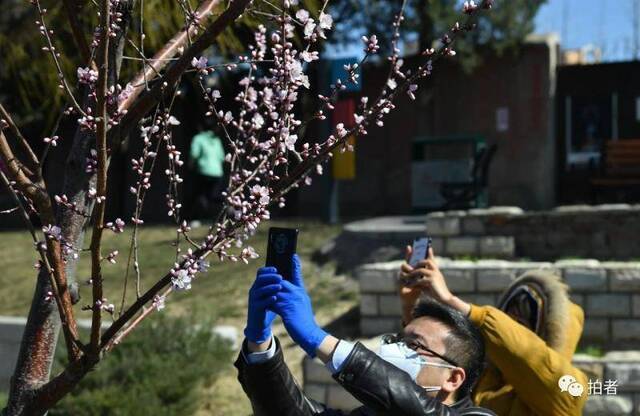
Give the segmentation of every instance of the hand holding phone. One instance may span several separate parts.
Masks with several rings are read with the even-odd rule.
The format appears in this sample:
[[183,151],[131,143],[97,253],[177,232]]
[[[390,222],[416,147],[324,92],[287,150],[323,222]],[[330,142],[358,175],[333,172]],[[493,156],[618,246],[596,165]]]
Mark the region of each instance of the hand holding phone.
[[268,235],[268,243],[266,261],[266,266],[275,267],[280,275],[285,279],[291,281],[292,271],[293,266],[292,259],[293,254],[296,253],[298,229],[286,228],[270,227]]
[[429,254],[429,250],[431,247],[431,238],[425,237],[414,240],[412,248],[412,253],[408,263],[410,266],[415,268],[420,261],[427,258]]

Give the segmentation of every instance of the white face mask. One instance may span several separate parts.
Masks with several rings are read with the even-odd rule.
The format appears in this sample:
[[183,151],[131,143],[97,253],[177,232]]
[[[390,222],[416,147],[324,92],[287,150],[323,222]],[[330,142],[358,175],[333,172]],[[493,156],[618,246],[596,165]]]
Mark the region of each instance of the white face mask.
[[[417,377],[423,366],[428,366],[440,368],[448,368],[453,369],[457,367],[449,364],[429,362],[426,358],[422,356],[410,348],[403,342],[396,342],[398,343],[381,344],[378,354],[381,358],[409,374],[412,380],[417,383]],[[435,392],[440,390],[441,386],[421,386],[428,392]]]

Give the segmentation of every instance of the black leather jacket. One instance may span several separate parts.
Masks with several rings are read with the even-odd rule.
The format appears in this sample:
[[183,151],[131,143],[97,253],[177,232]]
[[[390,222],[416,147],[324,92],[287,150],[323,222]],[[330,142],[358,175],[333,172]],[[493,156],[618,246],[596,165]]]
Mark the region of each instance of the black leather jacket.
[[[365,405],[350,412],[348,416],[383,415],[406,416],[453,416],[457,415],[478,416],[495,416],[494,412],[474,407],[469,397],[464,398],[449,406],[427,395],[424,390],[412,381],[408,374],[380,358],[358,342],[338,373],[334,374],[333,378],[357,399]],[[324,405],[306,397],[296,382],[285,363],[279,341],[274,337],[276,344],[276,355],[264,363],[248,364],[242,352],[235,362],[238,373],[238,379],[251,402],[255,416],[345,416],[344,412],[328,408]]]

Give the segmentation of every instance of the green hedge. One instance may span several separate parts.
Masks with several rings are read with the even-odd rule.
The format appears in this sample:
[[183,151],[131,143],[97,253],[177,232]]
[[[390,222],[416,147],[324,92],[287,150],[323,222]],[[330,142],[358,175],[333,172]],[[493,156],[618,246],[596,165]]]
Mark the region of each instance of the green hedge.
[[124,416],[135,415],[190,415],[196,411],[204,386],[212,383],[221,371],[228,368],[232,358],[232,352],[229,345],[210,331],[211,324],[195,323],[193,319],[178,318],[168,318],[161,315],[153,318],[137,329],[109,354],[94,372],[90,373],[71,394],[62,400],[49,414],[54,416],[61,415],[87,416],[104,415]]

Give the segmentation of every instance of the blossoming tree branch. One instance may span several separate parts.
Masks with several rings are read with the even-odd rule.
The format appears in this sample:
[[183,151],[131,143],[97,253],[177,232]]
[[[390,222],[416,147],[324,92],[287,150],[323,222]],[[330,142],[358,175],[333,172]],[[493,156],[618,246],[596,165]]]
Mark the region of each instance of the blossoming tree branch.
[[[421,80],[429,76],[436,60],[455,55],[453,45],[457,36],[474,28],[473,16],[481,10],[491,8],[493,0],[463,2],[460,21],[448,30],[434,47],[424,50],[419,65],[409,68],[400,56],[399,44],[404,3],[394,20],[388,77],[377,97],[361,97],[352,128],[337,124],[327,138],[304,138],[305,127],[311,120],[325,120],[340,92],[350,83],[359,83],[357,68],[380,51],[376,34],[362,37],[364,56],[359,63],[345,66],[347,77],[332,84],[328,95],[319,95],[320,107],[306,120],[298,119],[294,110],[310,86],[305,70],[320,58],[321,42],[334,24],[326,1],[319,10],[307,11],[295,0],[274,3],[266,0],[205,0],[194,10],[188,0],[178,0],[184,13],[184,26],[152,58],[144,54],[145,33],[134,39],[127,30],[134,20],[145,16],[136,14],[133,0],[99,0],[92,5],[99,23],[91,33],[84,33],[74,13],[74,0],[64,0],[75,43],[85,62],[71,78],[62,70],[65,57],[59,52],[56,28],[49,27],[44,0],[29,1],[38,16],[36,27],[41,33],[42,49],[54,63],[66,105],[60,109],[61,116],[78,120],[73,137],[61,137],[57,129],[43,139],[45,152],[38,156],[29,144],[38,138],[26,138],[5,107],[0,104],[0,155],[7,168],[0,179],[11,193],[15,207],[8,212],[20,211],[38,254],[37,283],[4,415],[42,415],[59,401],[145,318],[162,308],[172,292],[191,289],[211,259],[247,262],[259,255],[247,243],[262,221],[269,219],[272,205],[284,206],[289,190],[310,184],[313,176],[322,174],[322,166],[334,153],[348,148],[347,136],[365,136],[370,128],[383,125],[385,116],[395,108],[394,101],[401,93],[414,99]],[[172,113],[180,81],[187,76],[195,77],[208,111],[201,116],[213,118],[221,128],[229,151],[225,159],[230,173],[222,209],[204,239],[195,242],[186,221],[182,220],[179,193],[183,161],[171,134],[181,123]],[[145,223],[141,215],[157,159],[167,158],[166,211],[177,227],[175,264],[149,288],[141,289],[138,256],[138,230]],[[130,164],[138,180],[130,189],[136,200],[133,217],[105,222],[109,157],[133,130],[138,128],[143,151]],[[245,14],[262,20],[245,54],[228,63],[212,65],[204,53],[228,27]],[[80,339],[74,305],[80,299],[75,274],[78,258],[87,251],[91,262],[89,303],[80,311],[92,317],[89,339]],[[63,192],[54,195],[48,190],[42,171],[49,149],[64,140],[72,141],[65,168]],[[233,106],[225,109],[221,103],[222,92],[206,86],[205,79],[211,72],[243,69],[247,75],[238,83]],[[103,289],[103,268],[122,259],[127,265],[120,299],[105,300]],[[132,80],[120,80],[124,44],[133,45],[143,69]],[[104,233],[122,233],[126,226],[133,230],[127,255],[102,246]],[[66,345],[67,363],[62,373],[49,376],[60,328]],[[136,300],[130,304],[125,303],[127,286],[135,278]],[[112,322],[103,332],[105,314]],[[34,226],[35,216],[44,227]],[[83,235],[89,228],[90,238]]]

